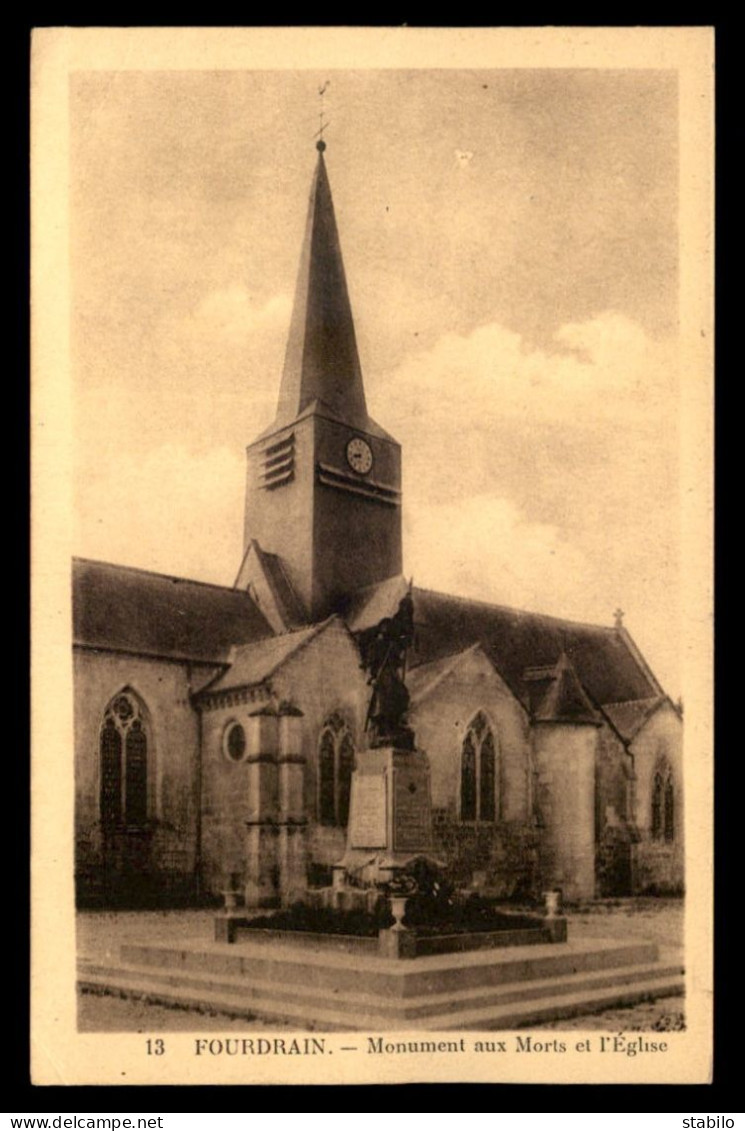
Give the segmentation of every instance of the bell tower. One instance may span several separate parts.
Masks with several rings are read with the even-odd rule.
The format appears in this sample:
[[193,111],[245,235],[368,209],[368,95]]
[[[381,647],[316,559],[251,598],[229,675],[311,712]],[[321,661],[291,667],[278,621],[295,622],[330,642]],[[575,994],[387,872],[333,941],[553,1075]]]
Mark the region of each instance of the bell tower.
[[248,584],[246,566],[252,547],[288,582],[305,620],[316,621],[343,609],[351,593],[401,572],[401,448],[368,414],[353,319],[324,153],[326,145],[322,138],[315,144],[318,151],[275,420],[268,430],[247,447],[248,463],[244,536],[244,562],[236,585]]

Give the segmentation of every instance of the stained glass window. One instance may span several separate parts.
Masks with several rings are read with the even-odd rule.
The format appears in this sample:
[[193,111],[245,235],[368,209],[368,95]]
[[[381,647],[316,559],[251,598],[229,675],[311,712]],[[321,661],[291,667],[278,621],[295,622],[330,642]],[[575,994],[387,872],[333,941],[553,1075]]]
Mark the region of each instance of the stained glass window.
[[671,843],[674,839],[674,792],[673,787],[672,774],[668,773],[664,791],[664,840]]
[[121,754],[122,743],[120,734],[112,718],[107,718],[101,731],[100,743],[101,777],[100,803],[102,824],[106,829],[118,825],[121,820],[121,801],[122,787]]
[[118,827],[141,828],[148,822],[148,740],[143,711],[137,699],[131,693],[121,693],[114,698],[105,712],[99,741],[100,764],[100,810],[102,827],[110,831]]
[[349,733],[344,733],[339,747],[338,770],[338,823],[344,827],[348,824],[352,775],[354,763],[354,746]]
[[125,787],[126,809],[126,823],[129,828],[143,826],[147,819],[147,740],[140,722],[137,718],[128,731],[126,738],[126,782]]
[[345,827],[348,822],[355,749],[352,737],[345,720],[337,713],[327,719],[322,730],[319,745],[319,817],[321,824]]
[[652,837],[655,841],[661,839],[663,823],[663,782],[661,773],[657,772],[654,777],[652,796],[651,827]]
[[493,822],[499,817],[498,756],[493,733],[485,714],[479,711],[468,728],[461,751],[461,780],[460,811],[461,819],[465,821],[479,820]]
[[466,820],[474,820],[476,816],[476,757],[475,736],[469,730],[464,741],[462,755],[461,800],[461,819]]
[[655,772],[653,783],[651,805],[651,834],[653,840],[671,842],[675,840],[674,788],[672,770],[665,761]]
[[326,825],[336,825],[335,786],[335,751],[334,736],[330,728],[325,728],[322,734],[319,749],[319,795],[320,823]]
[[485,736],[482,742],[480,752],[480,778],[479,801],[479,816],[481,820],[491,821],[495,820],[495,752],[493,736],[490,730]]

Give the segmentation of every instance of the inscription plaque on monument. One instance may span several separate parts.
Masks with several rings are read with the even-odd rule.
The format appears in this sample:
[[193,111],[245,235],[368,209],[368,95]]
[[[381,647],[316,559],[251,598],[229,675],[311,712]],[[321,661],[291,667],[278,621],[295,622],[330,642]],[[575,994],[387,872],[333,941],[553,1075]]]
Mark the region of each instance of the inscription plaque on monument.
[[431,849],[432,841],[431,815],[428,774],[422,766],[414,765],[405,767],[396,767],[393,771],[393,847],[395,851],[410,852],[427,851]]
[[354,776],[351,803],[349,841],[350,846],[354,848],[376,848],[385,847],[387,842],[386,821],[386,783],[382,774],[360,775]]

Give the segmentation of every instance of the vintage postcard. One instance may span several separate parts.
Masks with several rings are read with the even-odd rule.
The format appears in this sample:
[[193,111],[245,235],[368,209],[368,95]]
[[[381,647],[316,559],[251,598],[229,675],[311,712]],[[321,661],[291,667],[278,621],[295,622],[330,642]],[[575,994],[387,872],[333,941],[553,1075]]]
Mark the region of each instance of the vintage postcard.
[[712,1074],[712,363],[713,33],[711,29],[74,29],[37,30],[32,47],[33,673],[33,1080],[39,1084],[426,1082],[706,1082]]

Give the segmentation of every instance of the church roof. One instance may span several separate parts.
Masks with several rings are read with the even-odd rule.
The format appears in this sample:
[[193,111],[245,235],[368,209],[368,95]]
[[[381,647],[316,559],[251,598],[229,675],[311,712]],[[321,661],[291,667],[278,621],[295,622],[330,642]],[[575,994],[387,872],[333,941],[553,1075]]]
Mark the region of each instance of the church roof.
[[526,669],[534,666],[556,664],[563,649],[570,659],[581,682],[594,703],[618,702],[647,697],[654,692],[645,673],[625,643],[620,633],[613,628],[586,624],[437,593],[415,587],[413,591],[415,628],[414,662],[427,662],[449,652],[459,651],[478,641],[513,691],[523,701],[527,701],[528,689],[524,676]]
[[402,575],[395,575],[385,580],[359,590],[352,596],[345,618],[351,632],[360,632],[377,624],[383,619],[392,615],[409,589],[409,584]]
[[257,548],[268,580],[285,616],[286,623],[292,627],[302,625],[305,619],[305,614],[298,597],[292,585],[279,555],[265,551],[257,543]]
[[[627,633],[612,627],[592,625],[439,593],[413,586],[415,641],[409,660],[411,669],[460,653],[478,642],[520,702],[532,706],[530,690],[537,674],[532,669],[544,667],[548,679],[564,650],[581,684],[593,704],[616,703],[649,698],[657,693],[644,667],[626,642]],[[358,594],[351,608],[348,622],[352,631],[358,631],[395,612],[406,583],[403,577],[389,579]]]
[[540,669],[536,683],[540,690],[540,694],[534,704],[533,716],[536,721],[545,722],[600,725],[601,721],[600,715],[594,708],[583,689],[571,662],[564,651],[546,678],[546,669]]
[[232,645],[241,642],[256,641],[271,634],[270,626],[249,595],[239,590],[123,566],[83,559],[73,559],[73,639],[76,644],[97,648],[170,658],[225,663]]
[[344,625],[338,617],[331,617],[326,620],[300,630],[284,633],[248,645],[238,645],[231,650],[228,669],[220,673],[202,691],[208,693],[219,692],[234,688],[255,686],[266,681],[286,662],[325,630],[333,622]]
[[411,697],[412,702],[420,702],[431,694],[442,681],[453,672],[469,657],[479,652],[483,655],[483,650],[478,643],[460,652],[440,658],[429,663],[421,664],[407,671],[405,681]]
[[658,695],[630,702],[611,703],[603,705],[603,711],[608,716],[615,727],[625,740],[630,742],[651,716],[663,703],[668,701],[666,696]]

